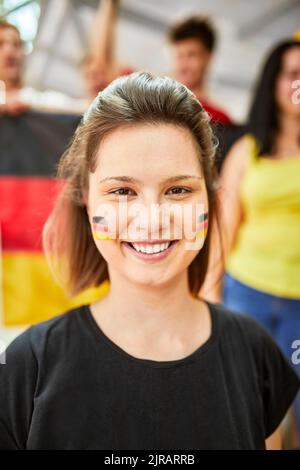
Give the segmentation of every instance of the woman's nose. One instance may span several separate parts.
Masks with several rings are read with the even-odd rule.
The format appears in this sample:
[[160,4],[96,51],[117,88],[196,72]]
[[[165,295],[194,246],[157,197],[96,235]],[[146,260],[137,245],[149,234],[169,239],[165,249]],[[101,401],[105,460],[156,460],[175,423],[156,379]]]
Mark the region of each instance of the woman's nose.
[[166,209],[165,205],[153,203],[144,207],[135,218],[134,223],[139,226],[141,232],[148,234],[149,238],[160,238],[163,233],[170,233],[170,214]]

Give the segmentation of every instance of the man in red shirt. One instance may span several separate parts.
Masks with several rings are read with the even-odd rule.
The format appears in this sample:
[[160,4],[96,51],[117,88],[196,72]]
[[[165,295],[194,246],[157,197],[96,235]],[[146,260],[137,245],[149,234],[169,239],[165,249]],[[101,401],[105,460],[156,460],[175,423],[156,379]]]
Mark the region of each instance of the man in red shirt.
[[216,34],[214,29],[209,20],[201,16],[193,16],[175,24],[169,29],[168,38],[171,45],[174,72],[175,78],[189,88],[198,98],[203,106],[210,115],[214,121],[225,123],[231,123],[231,120],[225,111],[211,103],[207,100],[205,90],[205,83],[208,70],[216,45]]

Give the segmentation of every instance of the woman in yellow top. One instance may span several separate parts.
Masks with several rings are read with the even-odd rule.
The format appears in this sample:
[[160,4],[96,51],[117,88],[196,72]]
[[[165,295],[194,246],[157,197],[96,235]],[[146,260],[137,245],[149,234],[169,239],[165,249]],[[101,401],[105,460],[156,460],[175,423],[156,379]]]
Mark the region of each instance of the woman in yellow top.
[[[220,196],[226,231],[223,230],[225,271],[222,294],[219,288],[217,294],[225,306],[240,312],[254,316],[273,336],[300,375],[300,116],[299,89],[295,88],[300,77],[300,41],[286,41],[275,48],[267,59],[258,83],[249,119],[248,133],[234,144],[222,168],[220,180]],[[295,403],[297,425],[300,444],[300,393]]]

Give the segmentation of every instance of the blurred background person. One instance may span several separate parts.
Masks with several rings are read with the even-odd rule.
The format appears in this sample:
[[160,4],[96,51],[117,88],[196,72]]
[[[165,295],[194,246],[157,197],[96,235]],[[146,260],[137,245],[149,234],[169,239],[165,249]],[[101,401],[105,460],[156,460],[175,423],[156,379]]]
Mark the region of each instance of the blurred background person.
[[2,105],[0,109],[1,113],[19,114],[32,108],[43,111],[83,113],[95,96],[114,79],[121,75],[125,75],[134,71],[132,67],[120,65],[116,59],[115,46],[116,27],[118,12],[119,0],[101,0],[99,4],[91,26],[91,31],[88,43],[87,52],[81,63],[86,92],[86,98],[74,98],[62,92],[51,90],[38,90],[33,87],[24,84],[23,73],[25,58],[24,45],[17,27],[4,20],[0,20],[0,80],[4,81],[6,92],[6,103]]
[[212,61],[216,47],[217,39],[217,35],[214,27],[210,19],[200,16],[191,16],[172,25],[169,30],[168,36],[171,47],[173,66],[175,78],[189,88],[195,94],[214,121],[225,123],[230,123],[231,119],[226,112],[208,98],[206,88],[206,83],[210,65]]
[[23,46],[19,31],[15,26],[0,18],[0,79],[3,84],[3,89],[5,93],[5,100],[0,105],[0,113],[5,111],[15,113],[26,110],[30,107],[19,100],[17,95],[23,86],[22,73],[22,69],[24,56],[23,51]]
[[5,95],[5,103],[0,103],[0,113],[5,114],[17,115],[30,109],[36,109],[44,111],[58,111],[81,112],[89,104],[84,100],[74,99],[61,92],[50,90],[39,91],[32,87],[24,84],[23,71],[25,58],[24,45],[18,28],[5,20],[0,18],[0,79],[4,85]]
[[[215,263],[206,286],[215,286],[206,296],[217,301],[222,301],[225,306],[241,313],[251,315],[267,329],[278,343],[291,362],[293,351],[293,343],[300,338],[300,136],[300,106],[294,103],[293,96],[295,89],[292,85],[295,81],[300,79],[300,42],[296,40],[288,40],[275,47],[269,55],[262,69],[255,91],[247,125],[248,133],[236,142],[225,159],[221,170],[219,196],[221,205],[222,226],[226,231],[222,233],[224,265],[219,265],[223,255],[213,256]],[[295,402],[295,411],[298,435],[298,446],[300,446],[300,394]],[[294,366],[300,376],[300,365],[294,361]],[[224,270],[223,282],[219,281]],[[215,275],[215,284],[211,282]]]

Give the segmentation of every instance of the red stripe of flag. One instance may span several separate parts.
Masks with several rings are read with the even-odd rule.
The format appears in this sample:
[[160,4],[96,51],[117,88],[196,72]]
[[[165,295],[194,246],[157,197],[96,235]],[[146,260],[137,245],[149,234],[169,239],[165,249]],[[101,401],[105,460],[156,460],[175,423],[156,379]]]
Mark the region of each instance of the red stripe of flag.
[[51,211],[58,194],[62,188],[63,182],[59,182],[53,178],[0,176],[0,217],[2,244],[3,251],[42,251],[41,235],[43,226]]

